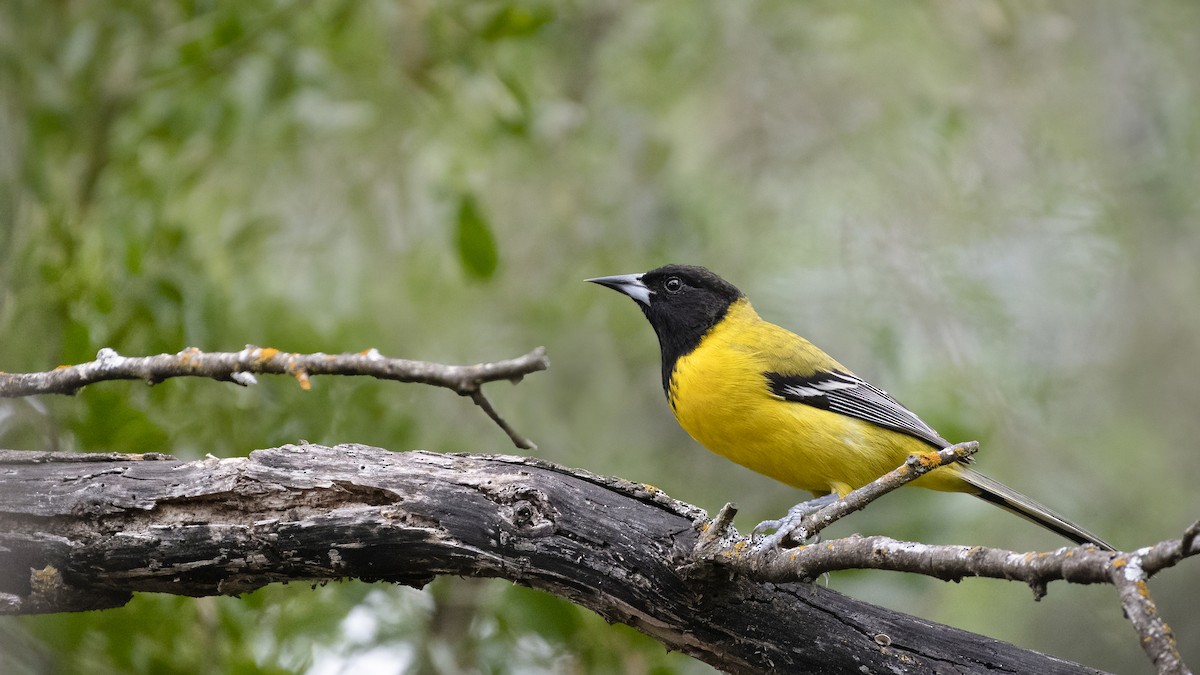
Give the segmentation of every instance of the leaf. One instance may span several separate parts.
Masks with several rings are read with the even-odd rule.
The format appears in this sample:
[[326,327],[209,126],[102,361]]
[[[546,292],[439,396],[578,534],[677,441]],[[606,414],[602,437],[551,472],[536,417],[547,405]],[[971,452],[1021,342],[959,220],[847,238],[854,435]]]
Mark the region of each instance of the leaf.
[[483,39],[492,41],[510,38],[521,38],[530,36],[536,33],[546,24],[554,19],[554,12],[548,7],[536,5],[523,5],[519,3],[510,3],[497,11],[485,25],[480,34]]
[[496,243],[491,228],[473,195],[465,194],[461,197],[457,217],[456,244],[459,257],[465,270],[470,276],[483,280],[489,279],[494,275],[498,265],[498,255]]

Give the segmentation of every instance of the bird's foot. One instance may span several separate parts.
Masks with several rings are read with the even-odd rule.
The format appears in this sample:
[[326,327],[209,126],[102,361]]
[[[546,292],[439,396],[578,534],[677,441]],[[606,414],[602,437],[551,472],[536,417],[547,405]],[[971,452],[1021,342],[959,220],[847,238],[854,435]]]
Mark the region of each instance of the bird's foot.
[[788,537],[794,540],[802,542],[810,537],[800,526],[805,516],[837,501],[839,497],[835,492],[797,504],[789,509],[787,514],[782,518],[762,521],[752,529],[752,535],[759,535],[771,530],[775,530],[759,542],[757,548],[761,551],[769,551],[779,548]]

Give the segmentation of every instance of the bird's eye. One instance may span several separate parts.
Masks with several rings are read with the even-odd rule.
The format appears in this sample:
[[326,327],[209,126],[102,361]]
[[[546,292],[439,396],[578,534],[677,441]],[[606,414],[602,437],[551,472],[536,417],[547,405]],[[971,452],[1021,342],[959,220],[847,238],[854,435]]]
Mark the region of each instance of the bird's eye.
[[671,277],[666,280],[664,287],[668,293],[676,293],[682,290],[684,284],[680,278],[676,277]]

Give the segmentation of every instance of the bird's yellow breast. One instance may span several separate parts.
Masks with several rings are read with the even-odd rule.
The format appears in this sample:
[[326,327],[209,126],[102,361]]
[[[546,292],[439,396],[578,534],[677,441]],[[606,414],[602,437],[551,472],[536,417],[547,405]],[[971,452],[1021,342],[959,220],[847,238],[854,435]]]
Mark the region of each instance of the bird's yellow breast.
[[[698,442],[714,452],[748,468],[785,483],[820,494],[835,492],[842,495],[901,465],[909,454],[931,450],[928,445],[914,438],[857,419],[801,403],[785,400],[771,393],[765,373],[776,372],[806,375],[823,369],[850,372],[805,339],[782,328],[761,320],[744,297],[731,305],[724,319],[711,329],[694,351],[677,359],[670,380],[669,396],[678,423]],[[966,489],[955,473],[940,469],[917,481],[922,487],[957,491]]]

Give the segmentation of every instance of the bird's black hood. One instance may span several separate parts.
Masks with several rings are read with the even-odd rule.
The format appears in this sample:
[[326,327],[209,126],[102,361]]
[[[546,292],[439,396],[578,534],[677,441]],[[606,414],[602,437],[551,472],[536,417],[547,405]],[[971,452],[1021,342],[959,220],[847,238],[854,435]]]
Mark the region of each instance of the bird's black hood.
[[731,305],[745,296],[739,289],[704,267],[686,265],[671,264],[644,273],[595,278],[587,280],[614,289],[634,299],[649,321],[658,336],[662,357],[663,390],[669,392],[670,378],[677,360],[693,351],[707,332],[724,318]]

